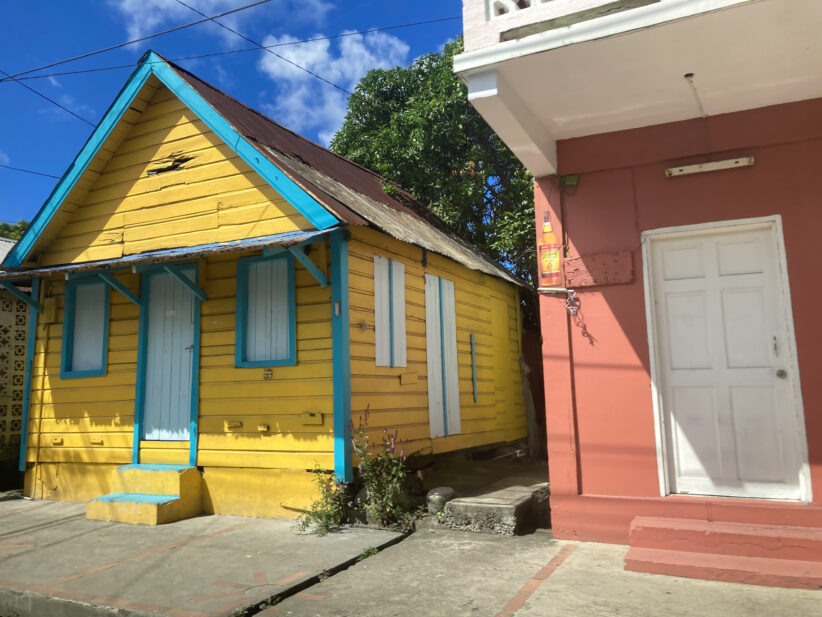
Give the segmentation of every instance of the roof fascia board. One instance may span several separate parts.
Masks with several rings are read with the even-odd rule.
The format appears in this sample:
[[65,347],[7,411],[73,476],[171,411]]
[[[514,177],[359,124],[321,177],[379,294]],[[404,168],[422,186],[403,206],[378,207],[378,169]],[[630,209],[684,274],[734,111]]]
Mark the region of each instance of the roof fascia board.
[[149,52],[142,58],[140,66],[133,73],[84,146],[23,235],[1,264],[6,268],[19,268],[25,260],[66,197],[71,191],[105,142],[149,77],[153,74],[256,172],[288,201],[318,230],[328,229],[339,224],[339,220],[288,177],[272,162],[242,136],[159,56],[153,52]]
[[151,74],[151,66],[144,59],[143,63],[135,70],[66,172],[53,190],[51,194],[34,218],[24,234],[2,262],[2,266],[8,268],[16,268],[20,267],[66,197],[71,191],[105,142]]
[[764,0],[666,0],[666,1],[582,22],[515,40],[499,43],[460,54],[454,57],[453,70],[464,79],[467,72],[486,68],[490,65],[575,44],[623,34],[636,30],[656,26],[670,21],[697,16],[701,14],[729,8],[734,6]]

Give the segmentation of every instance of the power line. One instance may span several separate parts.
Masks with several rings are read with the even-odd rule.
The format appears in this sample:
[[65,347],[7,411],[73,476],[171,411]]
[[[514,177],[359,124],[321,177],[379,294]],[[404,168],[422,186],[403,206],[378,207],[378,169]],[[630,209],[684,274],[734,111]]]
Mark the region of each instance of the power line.
[[8,77],[15,78],[35,72],[46,69],[117,49],[136,43],[148,40],[163,35],[189,28],[196,25],[258,6],[269,2],[272,0],[258,0],[257,2],[240,7],[203,19],[132,40],[98,50],[86,53],[70,58],[62,60],[14,74]]
[[[348,32],[332,35],[278,43],[273,45],[262,46],[266,50],[276,48],[325,40],[329,40],[390,30],[406,28],[462,19],[458,16],[408,23]],[[114,70],[129,69],[135,67],[136,63],[93,68],[33,75],[26,75],[19,77],[18,81],[40,79]],[[259,50],[261,46],[232,50],[228,50],[175,58],[170,58],[169,61],[176,62],[255,51]],[[1,78],[0,83],[9,82],[10,78]]]
[[[226,25],[219,22],[216,19],[208,18],[215,24],[223,28],[245,40],[255,45],[259,48],[290,64],[299,69],[329,85],[349,95],[353,94],[349,90],[333,82],[290,60],[246,36]],[[176,0],[178,3],[200,15],[205,16],[202,12],[180,0]]]
[[20,168],[15,167],[4,164],[0,164],[0,167],[11,170],[31,174],[46,177],[57,179],[60,179],[60,176],[56,176],[51,174]]
[[93,127],[97,125],[83,117],[42,93],[26,84],[17,80],[1,69],[0,68],[0,73],[2,73],[14,81],[34,94],[42,98],[78,119]]

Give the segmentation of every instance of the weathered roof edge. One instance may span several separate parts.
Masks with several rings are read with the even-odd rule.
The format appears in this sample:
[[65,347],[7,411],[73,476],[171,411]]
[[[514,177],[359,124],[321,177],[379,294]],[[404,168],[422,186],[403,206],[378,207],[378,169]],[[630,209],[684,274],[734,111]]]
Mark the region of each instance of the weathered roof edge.
[[[296,177],[291,178],[299,184],[301,176],[325,192],[330,194],[344,203],[378,229],[399,240],[410,243],[453,260],[474,271],[479,271],[522,287],[530,289],[528,285],[516,278],[496,262],[488,257],[477,248],[453,234],[446,233],[426,221],[389,208],[363,195],[294,159],[272,149],[268,149],[270,153],[278,162],[286,174],[290,168]],[[303,190],[311,192],[311,187],[302,186]]]
[[276,247],[287,247],[310,242],[330,233],[336,229],[289,232],[243,240],[145,252],[111,259],[60,265],[19,271],[0,271],[0,280],[21,280],[40,276],[114,268],[119,269],[133,266],[167,262],[190,258],[198,258],[203,256],[259,248]]

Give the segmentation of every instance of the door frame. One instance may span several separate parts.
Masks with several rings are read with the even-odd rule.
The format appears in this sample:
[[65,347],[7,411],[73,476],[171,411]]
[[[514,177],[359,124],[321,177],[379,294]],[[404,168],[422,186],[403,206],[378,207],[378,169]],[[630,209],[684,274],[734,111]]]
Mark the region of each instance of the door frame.
[[[147,347],[148,343],[148,323],[150,292],[150,277],[159,274],[168,274],[164,267],[170,265],[181,267],[193,266],[195,276],[194,285],[199,287],[201,263],[197,262],[167,262],[138,268],[141,275],[141,302],[139,310],[137,373],[135,396],[134,427],[132,453],[132,464],[139,464],[140,442],[143,436],[143,422],[145,399]],[[196,465],[198,435],[200,341],[201,299],[192,292],[194,303],[194,311],[191,390],[189,432],[189,465]]]
[[[796,341],[781,214],[767,216],[660,228],[641,232],[641,238],[647,334],[648,340],[655,436],[660,496],[670,495],[670,468],[668,446],[666,438],[667,428],[663,411],[662,393],[658,385],[662,372],[659,364],[660,354],[657,337],[657,322],[653,303],[655,290],[651,270],[651,246],[654,241],[715,233],[772,229],[776,243],[777,275],[783,297],[784,322],[787,330],[787,367],[793,377],[792,382],[793,400],[797,427],[794,437],[797,441],[801,463],[799,478],[800,502],[812,502],[812,493],[804,412],[801,390],[801,379],[796,349]],[[691,497],[711,497],[695,495]]]

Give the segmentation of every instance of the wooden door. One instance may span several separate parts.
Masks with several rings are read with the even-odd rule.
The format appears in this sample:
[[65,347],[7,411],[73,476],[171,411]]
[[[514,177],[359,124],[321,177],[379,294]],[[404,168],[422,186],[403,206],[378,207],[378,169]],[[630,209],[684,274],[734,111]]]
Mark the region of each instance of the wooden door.
[[658,357],[658,385],[666,444],[670,493],[762,498],[801,499],[805,449],[800,407],[793,388],[796,377],[795,345],[788,323],[786,288],[774,224],[763,228],[735,231],[732,227],[652,239],[649,264]]
[[[184,441],[189,439],[192,396],[192,372],[195,334],[194,330],[196,302],[192,292],[167,272],[148,275],[148,316],[146,349],[145,388],[143,422],[145,440]],[[185,275],[194,281],[194,267],[181,269]]]

